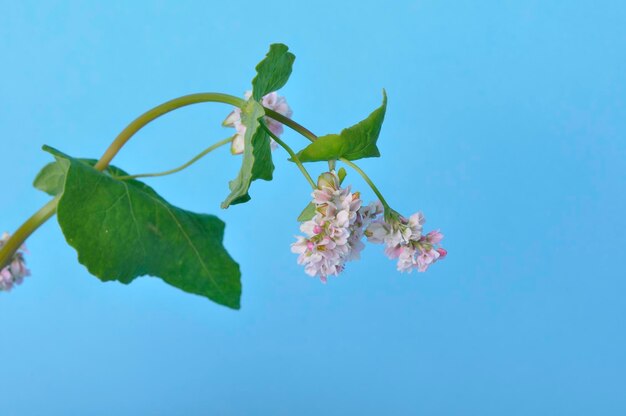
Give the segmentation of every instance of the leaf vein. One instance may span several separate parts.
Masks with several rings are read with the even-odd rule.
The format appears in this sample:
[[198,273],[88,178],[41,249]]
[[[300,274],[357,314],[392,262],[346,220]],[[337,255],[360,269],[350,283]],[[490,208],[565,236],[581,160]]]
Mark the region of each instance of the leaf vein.
[[220,287],[215,280],[203,259],[200,253],[195,245],[174,214],[166,204],[159,200],[154,200],[162,206],[168,213],[170,215],[184,237],[194,252],[203,269],[204,269],[211,282],[215,287],[220,294],[224,296],[224,294]]
[[137,238],[139,242],[142,249],[144,258],[146,257],[147,253],[142,237],[141,239],[141,234],[139,226],[139,222],[137,220],[134,209],[129,189],[128,184],[122,182],[123,185],[126,192],[126,196],[128,200],[129,208],[135,227],[136,232],[137,234]]

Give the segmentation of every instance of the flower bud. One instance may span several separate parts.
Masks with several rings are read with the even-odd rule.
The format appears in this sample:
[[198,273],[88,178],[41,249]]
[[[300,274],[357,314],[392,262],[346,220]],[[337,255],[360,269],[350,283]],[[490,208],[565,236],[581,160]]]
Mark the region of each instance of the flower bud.
[[325,188],[330,188],[333,190],[337,190],[339,187],[339,179],[334,173],[330,172],[325,172],[319,176],[317,183],[318,189],[322,190]]

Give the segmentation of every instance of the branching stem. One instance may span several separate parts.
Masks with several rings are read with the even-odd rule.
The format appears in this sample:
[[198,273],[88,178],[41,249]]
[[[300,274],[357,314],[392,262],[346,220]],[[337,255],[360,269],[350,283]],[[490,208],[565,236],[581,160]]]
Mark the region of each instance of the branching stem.
[[316,184],[295,153],[289,146],[273,133],[271,131],[265,124],[262,120],[261,122],[261,126],[268,134],[277,143],[283,148],[285,149],[290,156],[292,160],[296,164],[307,180],[313,189],[317,188]]
[[386,201],[382,194],[378,189],[373,182],[365,172],[353,162],[344,158],[340,158],[339,160],[349,166],[357,172],[365,181],[370,187],[377,196],[385,209],[387,211],[391,210],[390,206]]
[[193,164],[214,150],[233,141],[233,137],[228,138],[215,143],[209,147],[204,150],[193,158],[184,164],[176,168],[169,170],[161,172],[155,173],[150,173],[138,174],[123,176],[116,176],[115,179],[121,180],[125,180],[141,178],[150,177],[157,177],[164,176],[176,173],[181,171],[185,169]]
[[[129,124],[114,140],[94,166],[94,168],[101,171],[107,168],[113,159],[122,148],[138,131],[151,122],[164,115],[179,108],[195,104],[209,102],[220,102],[241,108],[246,103],[243,99],[231,95],[218,93],[197,93],[176,98],[159,105],[144,113]],[[14,253],[21,247],[24,242],[37,228],[54,215],[60,198],[58,196],[47,203],[20,226],[0,250],[0,270],[9,263]],[[297,122],[270,109],[264,108],[266,116],[282,123],[312,141],[316,140],[317,136]],[[181,167],[165,172],[153,174],[131,175],[124,179],[150,176],[161,176],[179,171],[187,167],[211,151],[226,143],[222,141],[212,146]],[[311,185],[315,187],[314,182],[291,148],[270,132],[270,134],[278,144],[285,148]],[[357,171],[366,181],[388,210],[388,205],[380,192],[366,174],[356,164],[344,159],[340,159]],[[334,161],[329,161],[329,168],[334,169]]]

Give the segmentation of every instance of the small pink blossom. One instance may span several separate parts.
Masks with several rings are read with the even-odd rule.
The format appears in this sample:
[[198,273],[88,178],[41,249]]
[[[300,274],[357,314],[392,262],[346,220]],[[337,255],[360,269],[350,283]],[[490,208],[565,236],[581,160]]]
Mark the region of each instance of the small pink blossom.
[[425,218],[421,213],[416,213],[407,219],[401,216],[389,221],[381,218],[371,223],[365,232],[369,242],[385,244],[385,254],[391,259],[397,260],[397,269],[401,272],[410,272],[416,269],[421,272],[425,271],[433,264],[447,255],[447,250],[438,247],[443,238],[443,234],[439,230],[432,231],[425,235],[421,234]]
[[427,270],[430,265],[437,261],[440,256],[439,251],[432,249],[422,250],[418,256],[416,262],[418,271],[423,272]]
[[[231,113],[226,118],[223,122],[223,126],[235,128],[236,132],[231,143],[231,154],[242,154],[245,146],[244,136],[245,138],[246,127],[241,120],[241,108],[235,107]],[[262,97],[261,104],[265,107],[274,111],[286,117],[291,118],[292,111],[284,97],[279,95],[274,91]],[[263,119],[270,131],[277,136],[281,136],[283,132],[283,124],[271,118],[266,116]],[[252,92],[247,90],[244,96],[246,100],[250,99]],[[277,146],[275,141],[271,140],[271,147],[273,151]]]
[[435,245],[440,243],[443,238],[443,234],[438,230],[434,231],[430,231],[426,236],[426,241],[427,241],[431,244]]
[[389,247],[395,247],[399,245],[405,245],[412,241],[417,241],[421,236],[422,226],[424,222],[424,216],[420,213],[415,213],[408,220],[404,217],[400,217],[396,220],[392,222],[388,222],[381,218],[373,222],[367,229],[366,234],[370,242],[378,243],[382,243]]
[[[15,253],[14,253],[10,263],[0,270],[0,291],[9,291],[17,284],[21,284],[24,278],[25,277],[30,276],[30,272],[26,267],[24,257],[24,251],[27,249],[23,246]],[[0,238],[0,248],[2,248],[10,238],[9,234],[5,232]]]
[[349,226],[350,236],[348,241],[351,247],[351,250],[348,256],[348,260],[358,260],[360,257],[360,252],[365,248],[365,244],[362,241],[367,226],[383,212],[382,206],[379,202],[375,202],[368,205],[360,207],[356,213],[355,221]]

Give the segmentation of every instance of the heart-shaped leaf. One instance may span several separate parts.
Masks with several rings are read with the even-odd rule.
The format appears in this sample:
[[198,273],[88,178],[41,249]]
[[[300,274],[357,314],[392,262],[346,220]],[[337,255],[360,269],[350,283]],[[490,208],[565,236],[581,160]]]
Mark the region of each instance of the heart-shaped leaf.
[[159,277],[171,285],[188,292],[204,296],[220,304],[236,309],[240,307],[241,284],[239,266],[229,255],[222,244],[225,224],[215,216],[190,212],[171,205],[146,184],[136,180],[117,180],[115,176],[126,176],[126,172],[110,166],[104,173],[96,170],[87,162],[70,157],[52,148],[43,148],[55,156],[58,165],[54,168],[48,164],[40,176],[39,185],[51,192],[60,190],[55,186],[41,186],[52,182],[45,172],[53,177],[63,175],[63,188],[57,211],[58,221],[68,243],[77,250],[79,261],[93,274],[104,281],[116,280],[126,284],[140,276],[149,275]]

